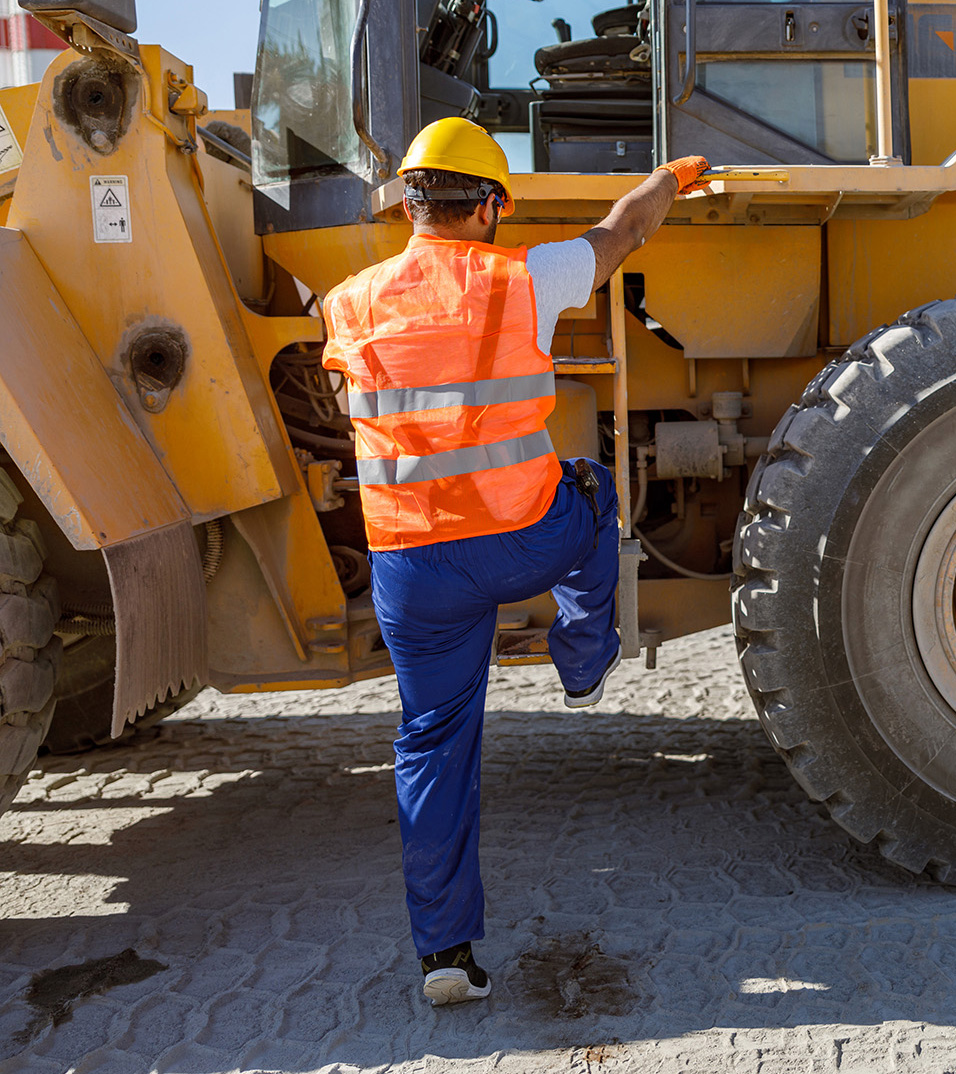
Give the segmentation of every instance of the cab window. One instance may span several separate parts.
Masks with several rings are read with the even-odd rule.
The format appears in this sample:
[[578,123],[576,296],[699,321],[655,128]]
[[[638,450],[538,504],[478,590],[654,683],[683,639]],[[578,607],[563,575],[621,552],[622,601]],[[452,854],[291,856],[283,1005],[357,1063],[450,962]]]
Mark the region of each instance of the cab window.
[[351,121],[350,42],[356,19],[358,0],[264,0],[257,63],[253,113],[254,182],[257,186],[302,177],[351,172],[364,177],[368,160]]

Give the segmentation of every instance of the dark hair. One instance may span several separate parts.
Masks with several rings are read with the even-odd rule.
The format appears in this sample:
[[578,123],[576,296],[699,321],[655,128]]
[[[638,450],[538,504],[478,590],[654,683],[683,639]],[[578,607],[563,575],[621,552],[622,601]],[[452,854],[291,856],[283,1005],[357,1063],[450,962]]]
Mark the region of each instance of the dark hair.
[[[421,168],[406,171],[403,177],[406,185],[430,191],[439,191],[443,189],[474,189],[481,185],[488,187],[504,201],[507,194],[502,184],[494,180],[463,173]],[[413,222],[442,226],[460,225],[472,215],[479,204],[478,200],[445,200],[413,201],[407,201]]]

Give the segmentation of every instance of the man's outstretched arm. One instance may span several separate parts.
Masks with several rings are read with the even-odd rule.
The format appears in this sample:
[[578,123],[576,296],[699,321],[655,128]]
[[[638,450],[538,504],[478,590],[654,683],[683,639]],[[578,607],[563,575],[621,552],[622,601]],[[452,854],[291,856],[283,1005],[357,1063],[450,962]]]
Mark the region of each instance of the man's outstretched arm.
[[604,284],[630,253],[637,249],[655,233],[665,218],[676,196],[703,187],[708,181],[699,177],[710,167],[704,157],[685,157],[657,168],[645,182],[617,202],[606,217],[583,236],[593,247],[595,255],[594,289]]

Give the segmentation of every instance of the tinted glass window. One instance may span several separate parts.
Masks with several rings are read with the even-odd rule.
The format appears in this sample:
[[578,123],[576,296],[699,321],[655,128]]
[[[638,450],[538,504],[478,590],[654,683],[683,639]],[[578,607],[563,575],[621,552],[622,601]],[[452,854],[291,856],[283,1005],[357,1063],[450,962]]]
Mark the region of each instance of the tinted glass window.
[[359,0],[264,0],[254,99],[254,179],[257,184],[315,174],[330,174],[347,170],[364,175],[367,155],[352,126],[350,60],[350,45]]
[[701,88],[836,161],[865,163],[875,150],[874,64],[864,62],[775,60],[771,61],[730,61],[698,64],[698,82]]

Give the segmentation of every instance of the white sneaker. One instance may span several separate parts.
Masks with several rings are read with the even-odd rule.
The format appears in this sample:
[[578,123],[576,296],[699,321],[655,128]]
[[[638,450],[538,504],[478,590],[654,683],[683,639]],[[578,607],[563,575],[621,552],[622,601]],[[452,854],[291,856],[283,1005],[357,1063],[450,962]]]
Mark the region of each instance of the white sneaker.
[[466,970],[459,968],[436,969],[426,975],[423,987],[424,995],[431,1000],[432,1005],[436,1006],[484,998],[488,996],[491,990],[491,981],[487,974],[477,966],[473,966],[472,971],[477,981],[484,980],[484,984],[474,983]]
[[564,701],[566,707],[573,708],[585,707],[596,704],[602,699],[605,683],[609,676],[621,663],[622,656],[620,643],[618,647],[599,680],[591,686],[579,691],[566,691]]

